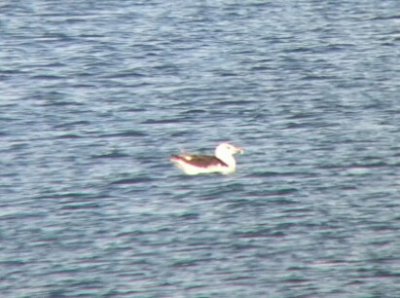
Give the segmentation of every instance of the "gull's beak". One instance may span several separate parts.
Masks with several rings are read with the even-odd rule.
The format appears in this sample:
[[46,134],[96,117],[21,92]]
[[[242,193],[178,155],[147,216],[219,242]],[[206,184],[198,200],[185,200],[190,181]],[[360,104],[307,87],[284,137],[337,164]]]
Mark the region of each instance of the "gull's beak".
[[242,154],[244,153],[244,149],[243,148],[237,147],[236,150],[237,153]]

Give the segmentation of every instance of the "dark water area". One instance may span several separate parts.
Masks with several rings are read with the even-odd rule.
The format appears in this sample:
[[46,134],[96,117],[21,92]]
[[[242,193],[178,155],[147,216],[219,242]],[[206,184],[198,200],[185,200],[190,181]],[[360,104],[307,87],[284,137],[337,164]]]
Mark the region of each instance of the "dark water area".
[[[255,0],[181,1],[1,1],[0,9],[0,297],[308,297],[359,297],[365,298],[400,297],[400,103],[400,1],[259,1]],[[183,150],[209,154],[223,140],[246,148],[246,153],[238,158],[238,172],[232,176],[185,176],[170,164],[169,156]]]

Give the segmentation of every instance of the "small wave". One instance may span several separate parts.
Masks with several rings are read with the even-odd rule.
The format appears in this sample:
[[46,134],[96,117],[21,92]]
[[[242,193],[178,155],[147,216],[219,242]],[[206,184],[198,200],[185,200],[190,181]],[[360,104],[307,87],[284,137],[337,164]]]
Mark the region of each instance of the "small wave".
[[112,151],[112,152],[101,154],[96,155],[92,156],[92,158],[97,159],[111,159],[124,158],[129,157],[129,155],[124,153],[122,153],[118,151]]
[[73,202],[69,203],[68,203],[62,206],[61,210],[67,210],[86,209],[94,209],[99,208],[100,205],[98,203],[92,202],[77,202],[71,203]]
[[282,237],[286,235],[283,231],[272,228],[259,227],[251,230],[238,231],[234,233],[234,235],[240,238],[257,238]]
[[143,137],[148,135],[145,132],[136,130],[125,130],[127,131],[116,132],[118,133],[106,134],[100,136],[102,137]]
[[83,137],[77,134],[71,133],[67,133],[65,134],[60,135],[54,138],[59,139],[78,139]]
[[168,119],[148,119],[143,121],[142,124],[172,124],[179,123],[183,120],[180,118],[172,118]]
[[151,181],[152,181],[152,179],[148,177],[144,176],[139,176],[141,177],[127,178],[115,180],[110,183],[112,185],[119,185],[132,184],[136,184],[147,183]]

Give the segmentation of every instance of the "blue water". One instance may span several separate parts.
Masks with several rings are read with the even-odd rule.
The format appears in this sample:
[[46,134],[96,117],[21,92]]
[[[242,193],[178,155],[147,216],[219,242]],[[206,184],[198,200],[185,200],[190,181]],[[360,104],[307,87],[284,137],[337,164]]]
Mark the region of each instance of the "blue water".
[[[298,297],[359,297],[365,298],[400,297],[400,103],[400,0],[377,1],[259,1],[255,0],[181,1],[56,1],[32,0],[28,1],[1,1],[0,7],[0,297]],[[209,154],[223,140],[246,148],[246,154],[238,157],[238,172],[231,176],[186,177],[169,163],[169,156],[183,150]]]

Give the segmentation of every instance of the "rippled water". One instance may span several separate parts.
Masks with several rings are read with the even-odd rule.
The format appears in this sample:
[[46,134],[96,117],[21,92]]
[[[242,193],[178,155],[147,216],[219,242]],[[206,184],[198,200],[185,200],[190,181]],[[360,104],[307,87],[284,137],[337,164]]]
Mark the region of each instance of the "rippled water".
[[[399,199],[400,139],[400,46],[400,1],[228,1],[47,1],[1,1],[0,6],[0,253],[0,291],[3,297],[393,297],[400,297],[400,203]],[[208,153],[222,140],[245,147],[246,154],[239,157],[237,175],[186,177],[168,163],[169,155],[183,149]]]

